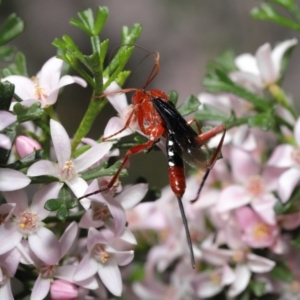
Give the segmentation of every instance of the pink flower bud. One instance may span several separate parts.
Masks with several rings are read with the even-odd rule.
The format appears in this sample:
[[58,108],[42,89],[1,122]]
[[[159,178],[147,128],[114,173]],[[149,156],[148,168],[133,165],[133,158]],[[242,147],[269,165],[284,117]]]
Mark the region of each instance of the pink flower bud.
[[51,285],[50,290],[51,300],[75,300],[78,296],[78,291],[75,285],[66,281],[60,280],[55,280]]
[[35,140],[29,137],[23,136],[21,135],[17,137],[15,142],[16,150],[20,157],[22,158],[28,155],[36,150],[41,149],[41,145]]

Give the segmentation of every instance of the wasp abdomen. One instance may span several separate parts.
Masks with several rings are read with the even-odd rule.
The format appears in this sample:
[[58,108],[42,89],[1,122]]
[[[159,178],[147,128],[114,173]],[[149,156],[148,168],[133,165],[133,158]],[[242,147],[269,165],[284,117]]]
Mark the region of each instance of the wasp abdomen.
[[181,198],[183,195],[185,191],[186,186],[185,181],[184,165],[182,157],[182,153],[181,149],[176,142],[174,138],[173,133],[169,133],[167,139],[167,153],[169,170],[168,171],[170,185],[173,191],[176,196]]

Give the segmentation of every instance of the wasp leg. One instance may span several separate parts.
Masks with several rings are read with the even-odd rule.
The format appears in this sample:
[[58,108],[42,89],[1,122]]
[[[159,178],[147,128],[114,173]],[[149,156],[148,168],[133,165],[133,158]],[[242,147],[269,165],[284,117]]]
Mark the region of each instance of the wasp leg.
[[226,128],[224,125],[220,125],[206,132],[199,135],[197,139],[198,141],[202,143],[206,142],[213,137],[218,134],[222,132],[223,132],[222,136],[217,147],[212,156],[208,164],[207,170],[206,171],[203,177],[200,185],[195,198],[190,201],[193,203],[197,201],[206,180],[217,159],[222,147],[226,132]]

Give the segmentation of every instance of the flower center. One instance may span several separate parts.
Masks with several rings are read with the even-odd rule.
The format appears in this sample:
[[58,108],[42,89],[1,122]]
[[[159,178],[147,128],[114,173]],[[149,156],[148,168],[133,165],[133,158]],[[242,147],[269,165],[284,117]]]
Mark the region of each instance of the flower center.
[[63,180],[69,180],[73,179],[76,174],[76,173],[73,162],[70,160],[71,161],[66,161],[63,167],[60,172],[60,174]]
[[265,190],[265,185],[264,181],[261,177],[257,175],[258,176],[253,176],[249,178],[247,184],[246,183],[246,188],[247,192],[253,196],[254,197],[256,197],[262,194]]
[[96,260],[104,264],[105,263],[106,263],[111,256],[110,255],[110,254],[105,251],[105,247],[103,245],[99,244],[98,244],[94,246],[93,253]]
[[300,284],[298,280],[293,280],[290,284],[289,289],[290,287],[290,291],[294,294],[299,294],[300,290]]
[[109,210],[107,205],[105,204],[99,203],[95,203],[93,207],[93,220],[100,220],[104,221],[111,217],[111,214]]
[[35,89],[35,98],[40,101],[44,103],[48,96],[48,95],[45,90],[45,89],[40,86],[39,85],[39,81],[37,77],[32,77],[31,79],[35,85],[34,87]]
[[56,266],[52,265],[42,265],[41,269],[40,267],[40,272],[43,278],[52,278],[56,269]]
[[219,274],[216,272],[212,272],[209,276],[211,282],[216,286],[220,286],[221,282],[221,278],[220,274]]
[[300,166],[300,147],[295,147],[291,154],[291,156],[293,160],[297,165],[298,166]]
[[246,259],[247,251],[240,250],[236,250],[236,252],[235,250],[232,256],[232,260],[236,263],[244,262]]
[[18,222],[19,224],[19,228],[22,232],[24,234],[28,235],[28,234],[36,232],[39,221],[36,213],[34,213],[29,210],[25,210],[20,214]]
[[253,234],[254,238],[258,239],[262,239],[267,237],[269,234],[268,226],[265,224],[264,224],[260,223],[262,224],[256,224],[254,228]]

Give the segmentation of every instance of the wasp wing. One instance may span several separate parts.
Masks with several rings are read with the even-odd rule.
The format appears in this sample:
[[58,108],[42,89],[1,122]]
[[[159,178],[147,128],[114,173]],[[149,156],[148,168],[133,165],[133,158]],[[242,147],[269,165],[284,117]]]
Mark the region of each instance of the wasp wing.
[[187,122],[179,113],[174,105],[171,101],[165,101],[160,98],[153,98],[152,101],[157,111],[164,121],[169,133],[173,135],[176,142],[182,150],[182,154],[185,161],[192,166],[197,167],[203,169],[207,169],[212,153],[204,144],[198,142],[197,139],[198,135]]

